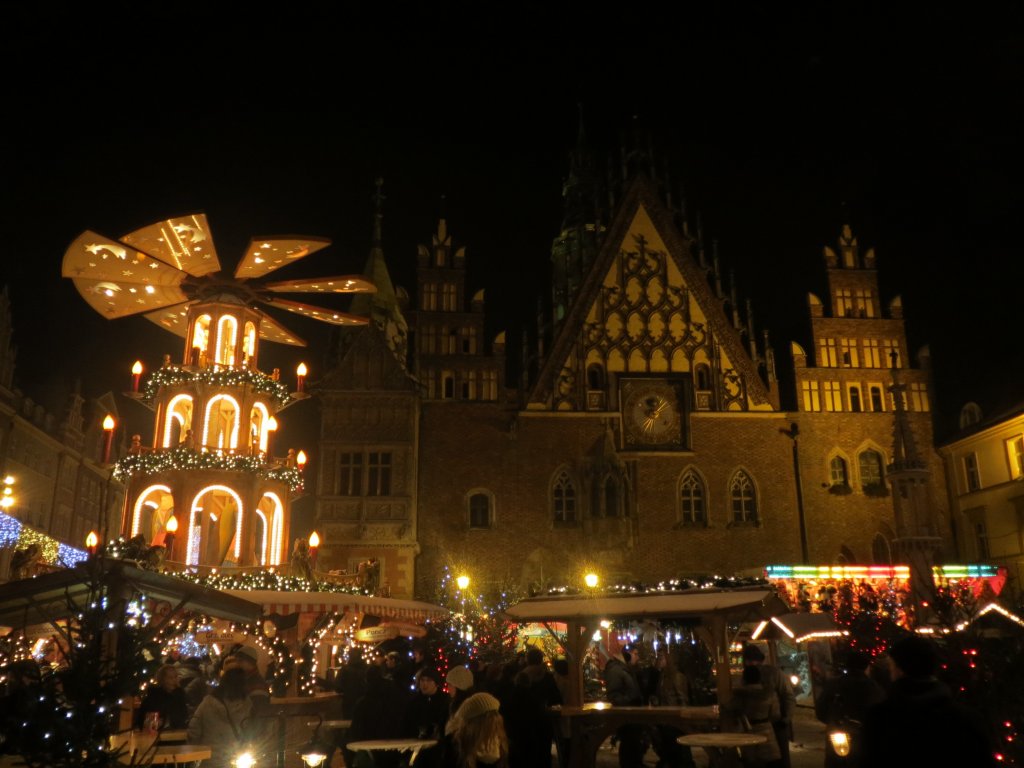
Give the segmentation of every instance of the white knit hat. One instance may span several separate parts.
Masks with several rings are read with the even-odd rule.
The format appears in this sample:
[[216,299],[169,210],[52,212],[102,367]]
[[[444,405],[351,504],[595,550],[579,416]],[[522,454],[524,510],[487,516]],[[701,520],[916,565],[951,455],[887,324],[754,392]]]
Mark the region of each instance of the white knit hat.
[[457,665],[450,670],[447,674],[446,679],[447,684],[453,688],[465,691],[473,687],[474,681],[473,676],[469,669],[463,665]]
[[498,699],[487,693],[483,692],[472,695],[465,700],[457,712],[457,716],[466,721],[483,715],[489,712],[498,712],[500,705]]

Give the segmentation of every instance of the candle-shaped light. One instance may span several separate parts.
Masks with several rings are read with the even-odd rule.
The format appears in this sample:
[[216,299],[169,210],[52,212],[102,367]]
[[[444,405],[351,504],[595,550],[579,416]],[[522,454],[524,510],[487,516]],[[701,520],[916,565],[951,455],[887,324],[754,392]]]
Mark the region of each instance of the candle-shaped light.
[[132,391],[135,392],[139,391],[140,380],[143,369],[141,361],[136,360],[131,369],[132,373]]
[[304,383],[308,370],[306,365],[304,362],[299,364],[296,370],[297,378],[297,389],[296,391],[300,393],[304,391]]
[[317,532],[314,529],[309,538],[309,546],[311,566],[313,570],[315,570],[317,557],[318,548],[320,544],[320,538]]
[[268,461],[272,454],[270,442],[271,440],[271,433],[276,431],[278,427],[278,423],[275,417],[271,416],[267,421],[265,429],[266,429],[265,451]]
[[307,456],[303,450],[299,450],[295,457],[296,464],[300,472],[303,471],[308,460]]
[[105,439],[103,457],[103,463],[106,464],[110,463],[113,434],[115,426],[115,420],[109,413],[103,420],[102,425],[105,435]]
[[89,555],[95,555],[98,547],[99,537],[95,531],[90,531],[85,540],[86,549]]
[[175,515],[171,514],[165,525],[166,534],[165,539],[166,559],[171,561],[173,553],[173,547],[176,533],[179,524]]

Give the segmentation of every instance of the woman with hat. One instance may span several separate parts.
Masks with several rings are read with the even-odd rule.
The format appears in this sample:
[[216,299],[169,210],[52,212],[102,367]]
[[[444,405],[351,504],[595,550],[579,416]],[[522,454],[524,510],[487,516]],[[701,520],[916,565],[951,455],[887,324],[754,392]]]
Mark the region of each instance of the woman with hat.
[[487,693],[478,693],[467,698],[459,709],[454,735],[459,768],[481,768],[493,766],[503,768],[508,765],[508,742],[497,698]]

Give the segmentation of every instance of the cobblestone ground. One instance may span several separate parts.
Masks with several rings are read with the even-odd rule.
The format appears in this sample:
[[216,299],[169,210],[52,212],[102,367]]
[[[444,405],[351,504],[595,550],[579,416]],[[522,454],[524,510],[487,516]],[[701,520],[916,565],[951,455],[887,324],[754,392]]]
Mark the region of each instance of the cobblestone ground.
[[[814,718],[813,710],[799,706],[794,719],[794,741],[791,745],[791,768],[821,768],[824,764],[824,749],[825,739],[824,726]],[[604,744],[598,754],[597,765],[601,768],[617,768],[618,764],[617,753],[608,741]],[[706,768],[708,763],[706,754],[700,749],[694,749],[693,754],[698,768]],[[645,766],[656,766],[657,757],[652,750],[648,750],[644,763]]]

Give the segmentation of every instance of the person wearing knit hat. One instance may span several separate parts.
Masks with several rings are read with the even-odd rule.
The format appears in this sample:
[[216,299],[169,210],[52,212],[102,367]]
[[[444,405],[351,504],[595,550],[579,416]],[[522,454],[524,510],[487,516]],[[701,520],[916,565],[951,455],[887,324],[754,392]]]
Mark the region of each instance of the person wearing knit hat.
[[409,738],[436,739],[441,742],[436,746],[423,749],[418,755],[416,765],[425,768],[439,768],[443,764],[445,745],[442,740],[449,715],[450,697],[440,689],[441,676],[433,666],[426,666],[419,672],[417,684],[419,690],[409,702],[406,710],[403,731]]
[[499,701],[489,693],[478,693],[471,696],[464,701],[456,717],[456,725],[453,736],[457,754],[459,768],[484,768],[484,766],[499,766],[503,767],[508,765],[508,741],[502,717],[499,711]]
[[446,677],[446,682],[449,687],[461,691],[466,691],[472,688],[474,684],[473,674],[465,665],[458,665],[451,668]]

